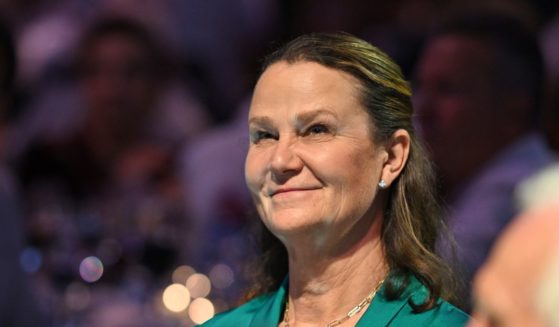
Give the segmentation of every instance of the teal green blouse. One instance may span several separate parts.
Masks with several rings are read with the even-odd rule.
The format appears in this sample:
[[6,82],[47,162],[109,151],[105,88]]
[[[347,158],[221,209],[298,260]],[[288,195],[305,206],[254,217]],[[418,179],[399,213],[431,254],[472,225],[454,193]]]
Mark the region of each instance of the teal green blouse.
[[[439,326],[443,327],[465,326],[469,316],[459,309],[444,300],[440,300],[438,306],[431,310],[419,313],[414,313],[408,301],[410,297],[415,303],[420,303],[427,297],[427,290],[417,279],[412,278],[410,284],[402,297],[398,300],[388,301],[384,296],[384,288],[381,288],[357,324],[358,327],[412,326],[416,327],[425,326]],[[234,309],[217,315],[202,325],[204,327],[276,327],[282,317],[287,289],[287,279],[276,292],[258,297]]]

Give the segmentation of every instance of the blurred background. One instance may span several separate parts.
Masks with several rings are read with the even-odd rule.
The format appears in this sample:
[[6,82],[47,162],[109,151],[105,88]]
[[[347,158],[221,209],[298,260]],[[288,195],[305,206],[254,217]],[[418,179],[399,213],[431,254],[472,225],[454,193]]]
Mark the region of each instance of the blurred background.
[[[251,94],[263,56],[287,40],[303,33],[323,31],[347,31],[369,41],[391,55],[400,65],[409,80],[417,81],[416,64],[432,26],[449,12],[460,10],[460,1],[422,0],[371,1],[353,0],[4,0],[0,1],[0,326],[192,326],[238,304],[251,275],[249,263],[256,250],[251,235],[254,215],[244,181],[244,156],[248,144],[246,116]],[[552,1],[478,1],[471,1],[469,10],[485,7],[517,17],[535,31],[545,59],[546,85],[538,128],[552,154],[559,148],[559,102],[557,96],[559,73],[559,3]]]

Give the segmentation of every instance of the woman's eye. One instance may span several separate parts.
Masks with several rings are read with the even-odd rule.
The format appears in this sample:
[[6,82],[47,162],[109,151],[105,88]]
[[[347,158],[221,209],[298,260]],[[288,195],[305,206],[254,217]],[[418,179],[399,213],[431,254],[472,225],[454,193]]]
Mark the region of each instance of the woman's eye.
[[307,134],[313,135],[316,134],[320,134],[327,133],[329,132],[329,128],[326,126],[322,124],[315,124],[317,125],[313,125],[307,129]]
[[276,136],[273,134],[269,132],[261,130],[262,131],[256,131],[250,134],[250,138],[252,143],[257,143],[262,140],[269,139],[276,139]]

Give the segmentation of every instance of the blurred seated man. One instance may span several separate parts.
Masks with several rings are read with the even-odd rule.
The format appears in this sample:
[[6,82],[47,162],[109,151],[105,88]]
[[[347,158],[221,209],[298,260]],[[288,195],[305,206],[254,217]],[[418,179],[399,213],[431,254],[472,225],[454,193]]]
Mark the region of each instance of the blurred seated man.
[[475,301],[475,307],[470,327],[495,326],[507,327],[522,326],[540,327],[559,326],[559,197],[555,203],[542,206],[528,211],[514,221],[505,231],[496,244],[488,260],[476,276],[473,293]]
[[[430,148],[442,182],[442,193],[449,208],[447,223],[457,242],[456,264],[468,284],[477,269],[484,261],[497,235],[517,212],[513,198],[516,185],[551,162],[552,156],[542,136],[535,129],[541,99],[543,75],[542,61],[536,40],[530,31],[514,18],[492,13],[474,14],[452,18],[438,27],[426,42],[415,76],[415,103],[421,128],[426,141]],[[451,258],[451,251],[448,244],[442,244],[443,255]]]

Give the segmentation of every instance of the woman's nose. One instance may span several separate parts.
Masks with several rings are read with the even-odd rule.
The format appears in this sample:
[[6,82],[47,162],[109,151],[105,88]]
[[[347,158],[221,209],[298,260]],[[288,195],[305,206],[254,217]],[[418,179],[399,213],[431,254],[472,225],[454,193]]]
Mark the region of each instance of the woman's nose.
[[272,178],[276,179],[276,182],[281,182],[290,177],[299,173],[303,166],[303,162],[296,152],[296,145],[293,140],[285,138],[284,139],[280,138],[277,143],[271,159],[270,170],[272,174]]

